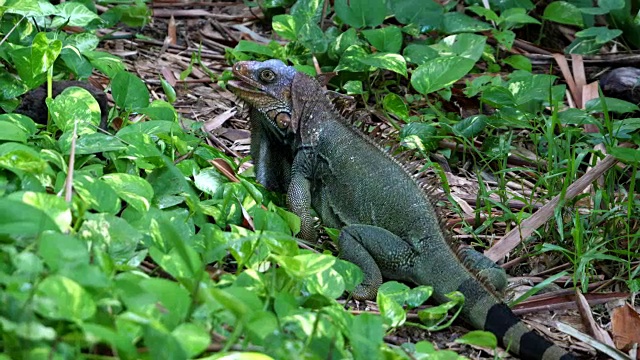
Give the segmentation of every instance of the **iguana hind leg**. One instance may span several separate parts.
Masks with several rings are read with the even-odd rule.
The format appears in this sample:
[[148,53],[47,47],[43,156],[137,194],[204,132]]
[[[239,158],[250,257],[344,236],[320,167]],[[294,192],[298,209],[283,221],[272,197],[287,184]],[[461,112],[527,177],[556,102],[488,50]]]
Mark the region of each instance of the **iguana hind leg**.
[[359,300],[374,299],[382,282],[382,273],[386,277],[392,279],[406,279],[406,273],[412,270],[414,261],[417,255],[413,247],[398,236],[382,228],[368,225],[357,224],[344,227],[341,232],[338,241],[340,252],[340,257],[359,266],[363,272],[364,278],[362,283],[356,287],[353,293],[353,297]]

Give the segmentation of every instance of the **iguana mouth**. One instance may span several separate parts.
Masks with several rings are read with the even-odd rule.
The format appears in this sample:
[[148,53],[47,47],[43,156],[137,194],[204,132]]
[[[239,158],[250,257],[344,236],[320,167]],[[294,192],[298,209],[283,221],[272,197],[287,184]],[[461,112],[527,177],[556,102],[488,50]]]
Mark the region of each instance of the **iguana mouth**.
[[245,81],[241,80],[229,80],[227,84],[233,92],[241,92],[257,94],[262,94],[263,90]]
[[234,93],[241,92],[239,93],[263,94],[265,91],[265,86],[251,77],[248,69],[244,62],[237,62],[232,68],[232,72],[236,79],[228,81],[228,85]]

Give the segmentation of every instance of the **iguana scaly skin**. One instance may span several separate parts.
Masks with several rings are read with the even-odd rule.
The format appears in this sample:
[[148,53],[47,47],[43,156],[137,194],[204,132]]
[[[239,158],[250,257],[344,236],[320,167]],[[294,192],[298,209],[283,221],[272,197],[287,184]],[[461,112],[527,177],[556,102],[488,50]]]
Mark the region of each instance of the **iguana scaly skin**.
[[[338,244],[341,257],[358,265],[364,273],[364,280],[353,293],[355,299],[373,299],[384,278],[433,286],[435,299],[439,302],[447,301],[445,294],[458,290],[466,297],[461,317],[476,328],[491,331],[508,350],[524,359],[573,359],[572,355],[528,329],[494,293],[490,280],[495,278],[495,264],[478,253],[455,251],[447,241],[431,202],[420,186],[402,166],[367,137],[348,124],[336,111],[326,96],[324,88],[314,79],[277,60],[262,62],[238,62],[233,67],[233,73],[239,81],[229,81],[230,88],[255,111],[252,125],[260,121],[258,139],[251,145],[259,147],[253,152],[261,154],[255,163],[264,178],[286,187],[289,209],[301,218],[300,238],[315,240],[314,220],[310,211],[312,207],[326,226],[341,229]],[[276,180],[282,166],[291,166],[288,178]],[[287,158],[282,156],[284,152],[291,152]]]

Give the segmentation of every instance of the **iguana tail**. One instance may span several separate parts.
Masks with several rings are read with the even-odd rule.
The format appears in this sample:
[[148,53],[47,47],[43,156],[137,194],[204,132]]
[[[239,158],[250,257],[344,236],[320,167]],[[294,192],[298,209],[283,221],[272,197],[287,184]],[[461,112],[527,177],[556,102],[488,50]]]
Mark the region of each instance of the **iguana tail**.
[[507,305],[501,302],[489,291],[483,286],[479,286],[477,279],[469,279],[457,289],[465,295],[465,304],[462,314],[466,321],[477,328],[486,330],[494,333],[502,345],[510,352],[518,355],[521,359],[542,360],[565,360],[576,359],[571,354],[527,328],[521,320],[511,311]]

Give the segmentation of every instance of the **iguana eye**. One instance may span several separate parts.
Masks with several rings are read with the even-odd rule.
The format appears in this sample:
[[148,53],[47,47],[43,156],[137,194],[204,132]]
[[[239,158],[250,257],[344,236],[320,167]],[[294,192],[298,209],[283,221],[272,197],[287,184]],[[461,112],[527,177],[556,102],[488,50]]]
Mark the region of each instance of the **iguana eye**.
[[276,77],[276,75],[273,71],[269,69],[264,69],[266,70],[262,70],[259,75],[261,80],[265,82],[270,83],[274,81]]
[[281,112],[276,115],[275,120],[277,126],[281,129],[285,129],[289,127],[290,122],[291,118],[290,118],[289,114],[288,114],[284,112]]

